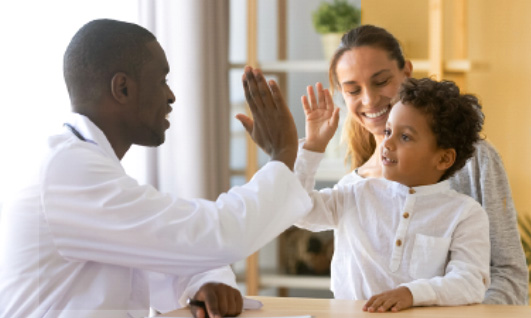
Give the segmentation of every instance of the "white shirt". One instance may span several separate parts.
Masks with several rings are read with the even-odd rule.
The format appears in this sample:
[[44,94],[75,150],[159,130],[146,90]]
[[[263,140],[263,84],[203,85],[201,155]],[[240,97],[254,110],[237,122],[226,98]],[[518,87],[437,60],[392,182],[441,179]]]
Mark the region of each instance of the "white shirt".
[[395,182],[377,178],[362,179],[355,183],[318,191],[314,190],[314,175],[322,154],[301,150],[295,170],[306,189],[310,191],[314,206],[309,215],[298,222],[298,226],[314,231],[333,229],[335,234],[335,248],[331,266],[332,291],[337,299],[367,299],[376,294],[401,286],[407,286],[412,293],[415,306],[424,305],[460,305],[481,302],[490,282],[489,271],[490,247],[487,215],[479,204],[471,198],[451,190],[448,182],[444,181],[433,185],[411,188]]
[[[281,162],[270,162],[246,185],[234,188],[223,194],[214,202],[200,199],[184,200],[161,193],[149,185],[140,185],[126,174],[103,132],[86,117],[75,114],[70,122],[88,142],[81,141],[65,128],[64,132],[49,139],[48,151],[33,181],[11,203],[4,207],[0,240],[0,317],[146,317],[150,303],[164,303],[162,310],[177,308],[205,282],[219,274],[221,280],[235,281],[227,265],[246,257],[274,238],[307,212],[311,204],[309,197],[294,174]],[[162,291],[174,290],[174,295],[157,293],[160,287]],[[218,268],[211,276],[202,272]],[[284,211],[300,211],[289,214]]]

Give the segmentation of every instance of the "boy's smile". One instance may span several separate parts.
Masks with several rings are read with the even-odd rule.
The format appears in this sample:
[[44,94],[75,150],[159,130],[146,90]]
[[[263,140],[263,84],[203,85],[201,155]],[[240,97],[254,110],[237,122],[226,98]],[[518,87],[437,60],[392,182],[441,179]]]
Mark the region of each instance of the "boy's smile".
[[398,102],[391,110],[386,126],[385,133],[385,138],[381,146],[381,159],[383,175],[386,179],[398,182],[410,187],[434,184],[438,182],[443,174],[449,166],[443,162],[442,158],[446,150],[438,147],[435,135],[429,123],[430,117],[415,107],[401,102]]

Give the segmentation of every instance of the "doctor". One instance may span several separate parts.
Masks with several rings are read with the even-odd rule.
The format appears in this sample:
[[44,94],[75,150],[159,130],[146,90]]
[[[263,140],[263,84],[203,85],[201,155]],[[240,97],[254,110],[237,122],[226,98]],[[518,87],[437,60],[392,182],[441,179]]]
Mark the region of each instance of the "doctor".
[[[125,173],[120,161],[132,144],[155,146],[163,144],[175,96],[165,81],[169,68],[165,53],[152,33],[137,25],[113,20],[94,20],[82,27],[72,39],[64,56],[64,74],[73,112],[62,133],[49,138],[47,152],[36,169],[34,178],[4,210],[0,240],[0,317],[146,317],[150,305],[164,312],[184,305],[189,296],[205,302],[210,317],[239,314],[242,310],[242,296],[236,288],[233,274],[227,265],[248,256],[289,227],[310,208],[310,199],[292,172],[297,152],[297,134],[291,114],[283,101],[272,97],[272,92],[260,72],[247,67],[242,80],[254,120],[242,115],[237,115],[256,143],[273,159],[259,171],[249,183],[223,194],[215,201],[179,199],[159,192],[149,185],[140,185]],[[205,316],[203,309],[194,308],[194,316]],[[271,88],[276,94],[279,88],[272,83]],[[283,211],[303,211],[298,214]]]

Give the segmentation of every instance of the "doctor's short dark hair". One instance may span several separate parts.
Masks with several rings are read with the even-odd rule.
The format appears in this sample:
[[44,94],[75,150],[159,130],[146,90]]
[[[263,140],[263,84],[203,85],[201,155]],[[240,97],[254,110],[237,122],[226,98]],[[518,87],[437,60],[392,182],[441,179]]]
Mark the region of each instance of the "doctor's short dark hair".
[[454,148],[456,152],[455,163],[442,175],[441,180],[447,179],[464,166],[467,160],[475,154],[475,143],[481,139],[480,133],[484,123],[484,114],[477,98],[469,94],[461,94],[459,87],[450,81],[437,81],[427,78],[417,79],[409,78],[402,84],[399,95],[400,101],[404,104],[410,105],[428,115],[430,126],[435,135],[438,147],[444,149]]
[[106,90],[110,90],[110,83],[114,75],[118,72],[124,72],[136,80],[143,65],[152,58],[151,53],[145,45],[149,42],[156,40],[155,36],[148,30],[136,24],[108,19],[97,19],[89,22],[82,26],[73,37],[65,52],[63,62],[63,73],[72,104],[97,101]]

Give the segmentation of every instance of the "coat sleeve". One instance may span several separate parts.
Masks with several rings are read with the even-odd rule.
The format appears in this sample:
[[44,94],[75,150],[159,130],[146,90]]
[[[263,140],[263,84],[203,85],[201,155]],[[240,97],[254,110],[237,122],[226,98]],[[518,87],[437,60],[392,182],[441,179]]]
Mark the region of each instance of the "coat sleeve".
[[230,266],[225,266],[191,276],[178,276],[152,272],[149,275],[150,297],[150,303],[151,307],[162,313],[166,312],[187,306],[187,299],[193,297],[204,284],[211,282],[223,283],[232,287],[238,289],[235,276]]
[[122,167],[96,151],[74,145],[67,151],[59,151],[49,159],[41,176],[42,180],[41,199],[43,214],[53,236],[57,251],[63,257],[72,261],[92,261],[169,274],[187,276],[231,264],[246,257],[262,247],[307,213],[311,205],[310,198],[293,173],[283,163],[271,161],[255,174],[250,182],[220,195],[216,201],[197,199],[184,199],[161,193],[149,185],[140,185],[125,173]]
[[491,248],[491,254],[490,269],[492,282],[485,295],[484,303],[491,304],[504,304],[523,305],[528,303],[528,272],[524,253],[521,245],[519,232],[517,227],[516,212],[507,176],[500,156],[491,144],[486,141],[479,141],[476,146],[476,153],[458,173],[450,179],[453,188],[457,191],[471,196],[480,203],[487,213],[489,220]]

